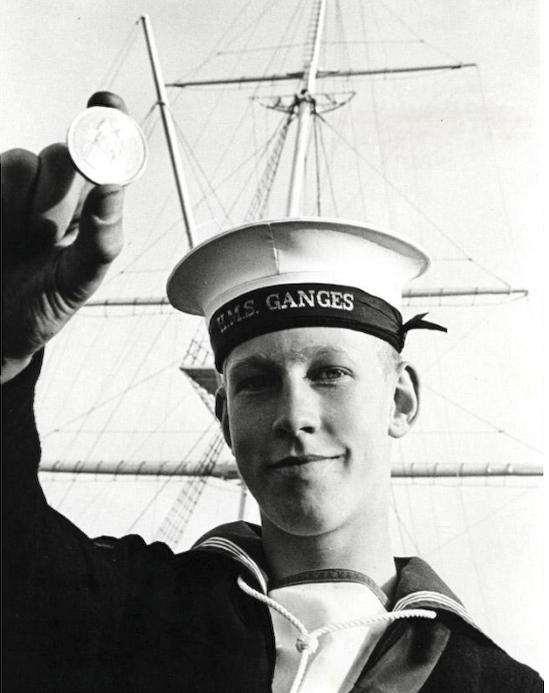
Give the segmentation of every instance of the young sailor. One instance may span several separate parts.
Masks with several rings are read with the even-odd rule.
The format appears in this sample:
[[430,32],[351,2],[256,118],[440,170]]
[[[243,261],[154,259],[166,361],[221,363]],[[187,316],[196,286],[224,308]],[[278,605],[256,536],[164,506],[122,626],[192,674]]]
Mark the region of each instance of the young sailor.
[[417,416],[419,399],[417,373],[400,355],[407,331],[416,328],[441,329],[418,316],[404,325],[398,308],[402,284],[427,269],[427,255],[411,242],[359,223],[317,219],[282,219],[243,226],[204,242],[181,261],[168,281],[168,297],[177,309],[205,316],[221,381],[216,409],[243,478],[260,505],[261,527],[239,522],[213,529],[188,552],[176,555],[164,544],[147,545],[137,536],[91,539],[47,504],[37,479],[40,447],[31,405],[45,345],[95,290],[121,247],[121,190],[112,186],[98,186],[82,205],[81,184],[62,145],[55,145],[36,156],[21,151],[9,152],[3,161],[5,294],[3,351],[5,591],[5,691],[88,691],[338,693],[384,691],[408,693],[538,691],[542,682],[534,671],[512,659],[475,627],[461,603],[420,558],[393,559],[387,524],[390,479],[389,452],[391,439],[406,435]]

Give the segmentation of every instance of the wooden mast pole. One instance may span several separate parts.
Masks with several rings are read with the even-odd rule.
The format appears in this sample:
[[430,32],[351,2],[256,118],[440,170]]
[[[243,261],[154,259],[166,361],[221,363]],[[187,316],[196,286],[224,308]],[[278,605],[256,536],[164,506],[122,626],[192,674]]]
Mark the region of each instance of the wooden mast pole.
[[144,14],[140,18],[142,23],[149,57],[151,64],[158,102],[175,180],[176,188],[184,222],[186,234],[191,248],[195,245],[194,222],[188,190],[186,183],[179,151],[176,144],[175,130],[169,106],[167,94],[162,76],[158,55],[150,21],[148,15]]
[[298,104],[298,126],[290,179],[290,184],[287,211],[287,216],[297,216],[301,215],[305,163],[310,123],[314,107],[313,97],[316,81],[320,48],[320,43],[323,31],[326,6],[326,0],[318,0],[315,8],[313,45],[310,58],[304,69],[303,88],[296,97]]
[[239,502],[238,513],[238,520],[244,520],[245,514],[247,495],[248,491],[247,487],[243,481],[241,481],[240,488]]

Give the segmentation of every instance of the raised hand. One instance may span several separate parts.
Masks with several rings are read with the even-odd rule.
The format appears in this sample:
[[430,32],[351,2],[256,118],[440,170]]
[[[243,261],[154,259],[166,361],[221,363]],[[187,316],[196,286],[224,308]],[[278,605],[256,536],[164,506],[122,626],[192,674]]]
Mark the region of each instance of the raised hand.
[[119,186],[107,185],[93,188],[75,171],[65,144],[53,144],[37,156],[25,150],[11,150],[2,156],[2,193],[3,211],[2,240],[3,262],[3,292],[2,383],[12,378],[28,364],[33,354],[55,335],[98,288],[110,265],[122,248],[122,223],[123,191]]

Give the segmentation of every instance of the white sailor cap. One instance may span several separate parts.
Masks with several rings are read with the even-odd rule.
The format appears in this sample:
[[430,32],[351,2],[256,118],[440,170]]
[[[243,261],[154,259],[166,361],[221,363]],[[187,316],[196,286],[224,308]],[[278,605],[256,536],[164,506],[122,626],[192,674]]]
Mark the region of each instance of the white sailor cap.
[[429,267],[429,257],[420,247],[398,235],[355,222],[314,217],[310,218],[287,218],[247,224],[212,237],[190,251],[176,266],[168,279],[167,297],[174,307],[186,313],[205,316],[208,325],[217,368],[221,370],[225,358],[235,346],[257,335],[293,327],[327,325],[345,327],[375,335],[401,351],[407,330],[418,327],[445,329],[422,320],[423,316],[417,316],[404,325],[399,310],[403,285],[421,274]]

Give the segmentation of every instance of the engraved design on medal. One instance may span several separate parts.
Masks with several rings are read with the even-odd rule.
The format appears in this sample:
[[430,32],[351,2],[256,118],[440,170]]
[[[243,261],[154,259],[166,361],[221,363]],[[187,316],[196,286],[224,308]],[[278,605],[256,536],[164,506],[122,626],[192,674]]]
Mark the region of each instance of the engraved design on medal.
[[118,109],[100,106],[92,106],[78,115],[72,122],[67,135],[67,143],[71,157],[75,166],[82,175],[92,182],[98,184],[112,184],[127,185],[143,173],[147,157],[147,148],[144,136],[137,123],[127,115]]

